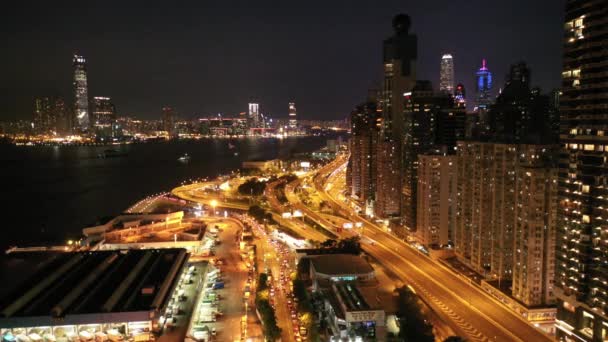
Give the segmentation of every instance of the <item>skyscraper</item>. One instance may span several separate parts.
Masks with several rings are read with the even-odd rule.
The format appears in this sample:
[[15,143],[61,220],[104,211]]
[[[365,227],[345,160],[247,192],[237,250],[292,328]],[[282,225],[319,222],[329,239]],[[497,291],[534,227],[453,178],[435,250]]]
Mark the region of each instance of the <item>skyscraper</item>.
[[605,341],[608,334],[608,144],[605,136],[608,129],[608,117],[606,77],[608,56],[608,41],[606,37],[606,24],[608,17],[608,5],[606,0],[567,0],[566,5],[563,64],[562,77],[562,94],[560,98],[560,144],[562,148],[559,161],[558,188],[559,205],[558,210],[558,232],[556,257],[557,315],[557,337],[567,341]]
[[380,105],[382,109],[382,129],[378,144],[377,161],[377,173],[376,200],[374,208],[375,215],[385,218],[400,217],[402,178],[402,162],[401,145],[404,138],[405,128],[404,114],[405,94],[411,91],[414,86],[416,78],[417,36],[409,32],[411,23],[409,16],[402,14],[395,16],[392,23],[394,34],[383,42],[384,82]]
[[551,126],[551,111],[548,96],[541,94],[538,88],[530,89],[530,70],[523,61],[511,66],[503,90],[489,109],[487,122],[494,139],[499,139],[506,142],[525,143],[556,142]]
[[116,110],[114,105],[109,97],[94,97],[92,103],[92,115],[93,121],[92,125],[95,130],[96,135],[99,137],[109,137],[113,135],[112,129],[116,119]]
[[439,87],[440,92],[444,92],[453,95],[454,93],[454,71],[453,58],[451,54],[444,54],[441,59],[440,72],[440,89]]
[[62,134],[68,133],[69,127],[68,115],[69,111],[66,107],[65,102],[62,97],[49,96],[44,97],[38,97],[34,99],[34,111],[33,115],[34,131],[37,133],[47,133],[54,132]]
[[487,135],[490,129],[490,123],[487,114],[488,108],[492,102],[491,96],[492,84],[493,86],[492,74],[487,68],[485,59],[483,59],[481,68],[476,72],[476,87],[475,110],[477,118],[477,134],[482,135]]
[[248,105],[249,109],[248,114],[248,118],[250,123],[250,127],[255,128],[259,128],[260,126],[260,121],[259,104],[257,103],[249,103]]
[[364,203],[373,203],[376,187],[376,180],[377,146],[381,121],[376,99],[370,98],[367,102],[357,106],[351,114],[351,130],[350,147],[349,172],[346,173],[351,186],[351,195]]
[[554,150],[556,146],[528,145],[520,150],[518,166],[516,172],[516,218],[513,254],[512,296],[531,308],[542,305],[550,305],[555,303],[554,277],[555,273],[555,256],[557,188],[557,170]]
[[417,215],[417,195],[419,156],[433,150],[439,150],[451,154],[456,144],[456,140],[464,138],[465,113],[463,108],[454,107],[453,97],[445,93],[434,93],[431,81],[417,81],[412,91],[405,96],[406,100],[404,116],[404,137],[402,145],[403,158],[402,211],[402,216],[405,226],[412,231],[416,229],[417,225],[416,219]]
[[457,155],[437,154],[428,154],[420,155],[418,161],[418,182],[416,236],[421,243],[427,246],[444,246],[449,244],[452,239],[451,234],[455,223],[457,186]]
[[75,117],[75,128],[82,131],[88,130],[90,125],[89,110],[88,88],[87,81],[87,72],[86,61],[84,57],[78,55],[74,55],[73,60],[74,77],[73,78],[74,97]]
[[456,87],[454,91],[454,95],[455,103],[457,107],[466,107],[466,91],[464,85],[460,82]]
[[294,102],[290,102],[289,105],[289,128],[294,130],[297,129],[296,109],[295,104]]
[[488,69],[486,65],[486,61],[484,58],[482,61],[482,65],[476,74],[476,106],[481,109],[482,108],[487,108],[491,103],[491,93],[493,82],[492,77],[492,73]]
[[409,15],[401,14],[394,17],[392,24],[393,24],[394,34],[383,42],[384,83],[382,103],[383,115],[383,130],[386,139],[392,139],[401,140],[403,132],[403,110],[405,102],[405,93],[410,92],[414,86],[416,81],[417,36],[409,32],[411,23]]
[[175,113],[173,108],[169,106],[164,106],[162,109],[162,129],[168,133],[169,137],[173,137],[175,134]]

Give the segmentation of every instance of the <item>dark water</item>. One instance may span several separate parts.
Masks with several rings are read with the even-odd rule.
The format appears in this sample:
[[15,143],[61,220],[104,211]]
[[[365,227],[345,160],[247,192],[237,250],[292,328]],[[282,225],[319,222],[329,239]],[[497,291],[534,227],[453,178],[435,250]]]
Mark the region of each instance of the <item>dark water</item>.
[[[82,228],[101,217],[118,214],[140,199],[149,195],[170,190],[184,180],[194,178],[211,177],[237,169],[244,160],[284,157],[292,153],[314,151],[325,145],[327,137],[302,137],[283,139],[244,139],[232,141],[237,149],[231,150],[228,146],[228,140],[178,141],[117,146],[113,149],[126,152],[128,156],[102,159],[96,156],[108,148],[87,146],[73,147],[32,147],[0,146],[1,188],[0,205],[2,237],[0,241],[0,247],[16,244],[64,241],[68,238],[79,236]],[[187,152],[192,158],[189,164],[179,163],[177,158]],[[240,153],[234,157],[234,150]]]

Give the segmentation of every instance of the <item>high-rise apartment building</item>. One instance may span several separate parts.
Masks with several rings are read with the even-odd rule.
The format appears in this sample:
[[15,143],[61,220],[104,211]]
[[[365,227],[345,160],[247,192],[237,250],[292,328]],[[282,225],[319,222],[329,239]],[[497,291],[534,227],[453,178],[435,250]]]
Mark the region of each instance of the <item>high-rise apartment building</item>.
[[363,203],[369,204],[373,203],[376,191],[377,155],[377,147],[381,122],[380,118],[381,114],[375,99],[369,99],[366,103],[359,105],[351,114],[351,129],[349,166],[347,176],[350,185],[351,195],[359,200]]
[[[376,192],[374,206],[374,215],[387,219],[399,217],[401,210],[401,199],[400,195],[401,191],[401,164],[402,160],[401,155],[401,146],[393,140],[385,139],[381,136],[378,140],[376,155],[376,164],[377,168],[376,179]],[[403,232],[395,232],[399,234]]]
[[456,139],[464,139],[464,127],[465,113],[463,108],[456,108],[451,95],[444,93],[434,93],[431,81],[417,81],[412,91],[406,95],[404,118],[404,136],[402,145],[403,165],[402,206],[402,216],[405,227],[411,231],[416,230],[418,170],[418,156],[434,149],[441,149],[445,153],[453,153],[456,145]]
[[74,128],[83,131],[88,130],[90,126],[88,89],[87,80],[87,70],[86,61],[84,57],[78,55],[74,55],[73,60],[73,71],[74,105],[75,123]]
[[418,179],[416,236],[419,242],[427,246],[447,246],[452,240],[451,236],[455,222],[457,186],[457,156],[444,154],[426,154],[418,156]]
[[517,146],[509,144],[469,141],[459,141],[457,150],[458,157],[458,214],[454,237],[456,254],[478,272],[486,276],[493,275],[510,280],[513,258],[512,250],[513,246],[515,198],[515,167],[517,160]]
[[297,129],[297,117],[296,119],[297,114],[296,110],[295,103],[291,102],[289,104],[289,128],[292,129]]
[[555,150],[558,145],[526,145],[520,147],[518,165],[516,170],[515,207],[516,217],[514,243],[514,254],[512,284],[512,296],[529,307],[535,307],[554,304],[555,300],[554,278],[555,274],[555,252],[557,201],[557,167]]
[[440,67],[440,85],[439,89],[441,93],[442,92],[452,95],[454,95],[454,67],[453,58],[451,54],[444,54],[442,57]]
[[559,203],[558,212],[558,232],[556,261],[557,317],[558,338],[567,341],[606,341],[608,337],[608,141],[606,137],[608,128],[608,89],[605,84],[608,71],[608,4],[606,0],[567,0],[566,4],[562,84],[562,94],[560,98],[560,144],[562,148],[559,161],[558,188]]

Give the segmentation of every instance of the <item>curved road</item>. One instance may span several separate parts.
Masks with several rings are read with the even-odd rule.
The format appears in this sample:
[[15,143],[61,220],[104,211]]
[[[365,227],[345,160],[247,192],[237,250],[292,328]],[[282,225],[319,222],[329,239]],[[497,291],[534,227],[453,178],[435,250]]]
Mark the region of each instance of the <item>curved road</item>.
[[447,317],[472,341],[552,341],[553,339],[534,327],[481,290],[442,265],[423,255],[401,240],[364,218],[357,215],[345,204],[328,195],[325,189],[325,183],[330,181],[337,175],[336,171],[345,166],[346,157],[338,157],[335,161],[320,170],[314,180],[315,186],[320,195],[337,207],[346,212],[357,220],[364,223],[364,235],[374,240],[374,244],[363,245],[365,251],[412,285],[420,296],[437,311],[442,313]]

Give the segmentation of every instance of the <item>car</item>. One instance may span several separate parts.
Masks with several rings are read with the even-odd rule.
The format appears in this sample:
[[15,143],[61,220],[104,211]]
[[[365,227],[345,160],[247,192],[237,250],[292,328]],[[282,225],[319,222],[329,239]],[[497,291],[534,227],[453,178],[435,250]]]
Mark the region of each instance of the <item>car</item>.
[[214,336],[218,335],[217,334],[216,328],[214,326],[211,331],[211,335]]

